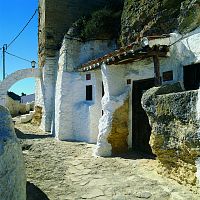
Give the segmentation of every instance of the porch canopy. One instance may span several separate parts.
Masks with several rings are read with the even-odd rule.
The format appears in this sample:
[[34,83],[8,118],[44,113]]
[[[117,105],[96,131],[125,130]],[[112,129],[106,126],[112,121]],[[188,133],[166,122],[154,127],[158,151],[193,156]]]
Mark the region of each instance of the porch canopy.
[[153,58],[154,65],[155,81],[156,85],[160,85],[161,84],[160,73],[160,68],[159,57],[167,57],[167,53],[169,52],[169,45],[160,45],[158,40],[158,43],[154,42],[155,44],[151,46],[149,45],[149,41],[155,40],[157,39],[161,39],[169,37],[169,35],[164,35],[162,36],[149,36],[145,38],[146,42],[142,43],[143,42],[135,42],[125,47],[123,47],[102,57],[90,61],[82,65],[77,68],[77,71],[81,72],[85,72],[98,69],[102,66],[100,65],[104,63],[107,65],[117,65],[126,64],[145,59],[151,57]]

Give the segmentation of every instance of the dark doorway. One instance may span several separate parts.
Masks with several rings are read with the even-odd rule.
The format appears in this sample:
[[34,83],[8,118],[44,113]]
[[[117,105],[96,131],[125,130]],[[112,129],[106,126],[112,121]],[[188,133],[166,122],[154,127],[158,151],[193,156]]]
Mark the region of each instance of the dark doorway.
[[146,80],[133,81],[132,101],[132,146],[134,151],[144,152],[145,153],[152,154],[152,151],[150,146],[149,143],[151,132],[151,128],[149,124],[148,118],[145,111],[143,109],[141,105],[141,99],[144,92],[149,89],[155,85],[155,83],[154,79],[144,79]]
[[183,70],[184,72],[184,86],[186,90],[194,90],[199,89],[200,83],[200,64],[196,64],[192,65],[184,66]]

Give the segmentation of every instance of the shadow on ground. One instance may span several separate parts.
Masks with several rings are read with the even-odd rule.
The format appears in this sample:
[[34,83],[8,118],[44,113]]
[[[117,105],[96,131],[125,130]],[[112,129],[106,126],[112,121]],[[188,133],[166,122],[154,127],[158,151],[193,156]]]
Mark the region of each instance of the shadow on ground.
[[128,153],[124,154],[112,155],[114,157],[118,157],[126,159],[130,159],[134,160],[141,159],[150,159],[155,160],[156,158],[157,157],[153,154],[149,154],[141,152],[137,152],[137,151],[130,150]]
[[15,132],[18,138],[21,139],[40,139],[49,138],[53,136],[49,134],[45,135],[36,134],[30,133],[31,134],[27,133],[29,134],[21,132],[19,129],[15,128]]
[[25,200],[49,200],[49,199],[45,193],[32,183],[31,183],[27,181],[26,189],[27,191],[27,199]]

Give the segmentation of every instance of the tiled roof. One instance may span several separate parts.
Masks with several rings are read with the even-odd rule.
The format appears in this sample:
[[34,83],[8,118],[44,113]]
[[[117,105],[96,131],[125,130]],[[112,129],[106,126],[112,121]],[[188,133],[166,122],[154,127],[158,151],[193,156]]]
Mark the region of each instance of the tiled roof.
[[[78,67],[78,71],[83,71],[81,72],[93,70],[100,68],[101,64],[104,63],[108,65],[115,64],[115,65],[120,64],[129,63],[138,60],[153,56],[153,55],[158,54],[158,56],[166,56],[166,55],[169,50],[167,45],[155,45],[152,47],[141,47],[141,45],[139,42],[135,42],[125,47],[120,48],[120,49],[105,55],[105,56],[90,61]],[[157,39],[160,39],[169,37],[169,35],[164,35],[160,36],[149,36],[147,37],[149,41]]]

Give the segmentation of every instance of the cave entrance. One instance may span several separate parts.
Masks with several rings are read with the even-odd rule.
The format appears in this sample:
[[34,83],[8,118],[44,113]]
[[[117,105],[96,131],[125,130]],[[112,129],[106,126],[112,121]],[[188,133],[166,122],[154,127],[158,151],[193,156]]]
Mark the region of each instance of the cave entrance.
[[200,85],[200,62],[199,64],[195,64],[186,66],[185,65],[183,69],[184,73],[184,86],[186,90],[194,90],[199,89]]
[[151,132],[151,127],[150,127],[148,118],[145,111],[144,110],[141,105],[141,99],[144,92],[149,89],[155,85],[155,80],[153,79],[143,79],[145,80],[133,81],[132,96],[132,148],[134,151],[146,153],[148,154],[152,154],[152,151],[150,146],[149,143]]

